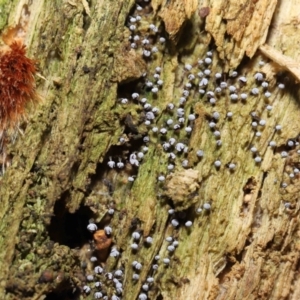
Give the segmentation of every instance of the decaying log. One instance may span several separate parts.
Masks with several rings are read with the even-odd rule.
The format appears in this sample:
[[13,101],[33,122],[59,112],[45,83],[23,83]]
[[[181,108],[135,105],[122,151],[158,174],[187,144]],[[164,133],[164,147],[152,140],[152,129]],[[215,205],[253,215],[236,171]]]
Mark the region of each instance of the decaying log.
[[42,99],[38,106],[28,108],[28,119],[19,127],[23,133],[12,139],[2,156],[6,169],[0,180],[0,299],[19,299],[122,299],[300,299],[299,276],[299,177],[300,172],[299,71],[299,4],[297,0],[205,1],[187,0],[89,1],[85,0],[43,1],[15,0],[0,2],[0,29],[20,28],[29,57],[38,61],[37,91]]

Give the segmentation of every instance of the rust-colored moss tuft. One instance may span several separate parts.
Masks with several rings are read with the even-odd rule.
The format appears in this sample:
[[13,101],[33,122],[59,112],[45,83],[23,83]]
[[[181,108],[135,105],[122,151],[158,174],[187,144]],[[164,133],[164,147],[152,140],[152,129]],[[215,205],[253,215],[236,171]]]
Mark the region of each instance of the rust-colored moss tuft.
[[16,127],[18,123],[22,120],[25,114],[25,109],[29,102],[37,102],[39,98],[35,89],[35,84],[34,75],[36,72],[36,62],[26,56],[26,47],[21,41],[16,41],[7,46],[0,52],[0,131],[2,131]]

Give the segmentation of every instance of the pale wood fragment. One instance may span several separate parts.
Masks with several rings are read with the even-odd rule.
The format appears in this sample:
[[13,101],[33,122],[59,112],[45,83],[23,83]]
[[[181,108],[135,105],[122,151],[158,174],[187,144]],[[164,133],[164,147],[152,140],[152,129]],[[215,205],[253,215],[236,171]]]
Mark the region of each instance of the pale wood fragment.
[[184,0],[186,1],[178,0],[171,1],[166,5],[165,5],[159,14],[163,20],[165,24],[166,31],[168,32],[170,40],[177,42],[178,35],[183,26],[184,22],[191,18],[192,15],[196,10],[198,2],[197,0]]
[[235,68],[241,61],[245,54],[250,58],[255,54],[258,47],[265,42],[272,17],[278,0],[241,1],[237,0],[232,0],[228,2],[220,1],[213,1],[211,6],[210,13],[207,17],[206,30],[211,33],[216,43],[217,49],[221,56],[227,63],[229,68]]
[[287,71],[292,74],[295,79],[299,82],[300,80],[300,63],[289,57],[283,54],[274,48],[266,44],[259,47],[260,51],[267,57],[273,61],[277,66],[278,67],[278,71]]

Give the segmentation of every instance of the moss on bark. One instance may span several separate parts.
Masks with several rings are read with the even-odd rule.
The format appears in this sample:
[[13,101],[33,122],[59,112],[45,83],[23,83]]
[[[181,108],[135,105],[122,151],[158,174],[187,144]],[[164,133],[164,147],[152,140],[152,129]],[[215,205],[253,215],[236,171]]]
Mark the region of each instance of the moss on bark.
[[[12,162],[1,179],[0,192],[1,205],[0,216],[0,299],[94,299],[94,290],[87,294],[82,290],[85,285],[94,286],[86,277],[91,274],[103,283],[102,289],[109,297],[116,293],[115,284],[105,274],[95,275],[90,257],[100,255],[89,246],[94,237],[85,229],[91,220],[100,227],[112,226],[113,245],[121,254],[117,257],[110,256],[102,262],[106,274],[121,268],[124,274],[122,299],[137,299],[147,279],[154,278],[148,293],[148,299],[299,299],[297,266],[299,259],[299,216],[298,181],[299,155],[298,86],[290,76],[259,53],[258,48],[264,42],[293,58],[297,57],[297,49],[293,50],[300,37],[294,28],[298,24],[295,16],[282,13],[283,5],[270,0],[245,3],[239,8],[240,1],[233,1],[225,8],[222,1],[211,1],[206,19],[199,11],[204,8],[203,1],[139,2],[143,9],[137,13],[134,1],[40,1],[34,4],[16,0],[12,2],[0,2],[1,13],[0,28],[26,23],[26,41],[29,56],[38,60],[40,75],[37,79],[37,88],[43,100],[38,107],[29,109],[28,121],[23,125],[24,133],[7,149]],[[154,132],[144,124],[146,112],[140,102],[131,100],[132,93],[137,91],[159,110],[154,122],[160,130],[170,118],[176,119],[176,114],[167,109],[169,103],[177,104],[188,81],[187,76],[200,71],[197,61],[213,48],[210,80],[206,89],[213,91],[223,81],[236,86],[239,94],[247,92],[248,100],[233,102],[229,92],[219,93],[216,105],[210,105],[209,98],[199,95],[199,79],[195,79],[184,107],[186,114],[196,114],[196,121],[186,123],[179,132],[168,129],[166,136]],[[150,58],[143,57],[140,43],[137,50],[131,49],[130,16],[141,14],[137,31],[141,39],[147,37],[159,50]],[[175,163],[171,162],[164,147],[171,136],[189,148],[176,155]],[[269,83],[270,99],[265,96],[263,87],[259,96],[252,95],[250,90],[258,84],[254,77],[255,72],[262,72]],[[144,76],[152,81],[156,66],[161,66],[162,86],[157,94],[146,88]],[[143,150],[145,136],[151,137],[139,167],[130,164],[130,155]],[[235,68],[241,76],[247,76],[247,84],[229,77]],[[222,146],[216,146],[216,132],[208,125],[213,121],[221,135]],[[134,230],[141,233],[137,252],[132,250]],[[125,164],[123,169],[108,167],[109,158]],[[173,254],[166,239],[170,236],[179,243]],[[137,272],[131,264],[137,260],[144,266]],[[168,177],[167,165],[175,164],[174,174]],[[281,91],[275,87],[280,80],[289,88]],[[150,23],[158,27],[158,35],[149,31]],[[254,130],[251,122],[268,121]],[[191,171],[193,175],[191,186],[185,186],[191,178],[184,177]],[[205,203],[211,205],[211,210],[198,211]],[[158,36],[166,37],[166,46],[159,43]],[[192,134],[185,133],[185,127],[192,124]],[[170,224],[174,217],[180,224],[175,228]],[[296,11],[297,3],[289,5],[289,11]],[[294,44],[285,38],[287,34],[293,36]],[[204,157],[196,156],[199,149],[204,150]],[[278,144],[275,148],[268,145],[272,139]],[[193,71],[187,72],[186,64],[193,65]],[[151,246],[145,241],[148,236],[153,238]],[[213,78],[216,72],[222,73],[221,79]],[[230,162],[236,165],[235,171],[228,168]],[[187,220],[192,220],[192,227],[184,226]],[[128,104],[122,104],[120,98],[128,98]],[[217,111],[221,115],[218,120],[212,114]],[[254,157],[261,157],[262,163],[255,162]],[[165,257],[171,259],[169,264],[162,262]],[[287,152],[288,158],[281,157],[283,150]],[[257,147],[257,153],[251,153],[251,147]],[[221,166],[215,167],[215,160],[220,160]],[[139,279],[132,280],[133,274],[139,274]],[[108,213],[109,207],[114,209],[113,216]],[[174,216],[168,213],[171,208],[175,210]],[[280,123],[282,130],[273,130]],[[161,174],[167,181],[158,181]],[[226,117],[231,110],[233,117]],[[181,166],[185,159],[188,166]],[[179,195],[186,198],[178,201]]]

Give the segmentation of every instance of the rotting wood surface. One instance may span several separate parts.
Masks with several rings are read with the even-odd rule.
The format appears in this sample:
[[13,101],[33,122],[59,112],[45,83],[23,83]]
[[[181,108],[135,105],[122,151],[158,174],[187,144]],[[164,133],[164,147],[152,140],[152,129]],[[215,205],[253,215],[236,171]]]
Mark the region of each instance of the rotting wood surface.
[[[0,267],[0,299],[46,299],[52,297],[68,297],[72,291],[77,298],[94,299],[96,288],[86,295],[82,288],[87,285],[93,287],[94,283],[87,280],[87,275],[92,275],[104,284],[101,290],[110,296],[116,293],[115,284],[103,275],[93,274],[96,263],[90,261],[91,253],[89,243],[94,237],[86,229],[90,218],[101,228],[111,225],[113,246],[122,254],[118,257],[109,257],[101,263],[108,273],[122,268],[123,299],[137,299],[142,292],[152,299],[300,299],[298,267],[299,257],[299,145],[299,89],[292,75],[275,60],[270,62],[258,49],[274,49],[297,64],[299,44],[297,1],[231,1],[224,7],[224,1],[153,1],[151,5],[142,2],[141,21],[137,26],[142,39],[148,36],[151,44],[157,40],[149,34],[149,23],[159,27],[159,35],[167,39],[166,46],[157,43],[158,51],[153,58],[144,59],[140,45],[137,50],[131,49],[130,17],[137,14],[133,1],[38,1],[33,4],[22,0],[0,2],[2,27],[15,25],[25,16],[29,20],[26,39],[30,57],[38,60],[41,77],[37,78],[38,91],[44,99],[36,111],[31,111],[24,133],[9,149],[13,161],[1,180]],[[196,115],[191,135],[186,134],[187,121],[178,134],[168,128],[167,139],[149,129],[156,125],[160,131],[169,118],[178,119],[165,109],[169,103],[178,104],[189,74],[199,72],[198,60],[204,58],[209,50],[213,51],[210,80],[205,92],[214,90],[223,81],[237,87],[236,95],[247,94],[247,99],[234,99],[227,90],[216,97],[216,103],[198,93],[200,79],[195,79],[184,107],[185,112]],[[146,113],[139,102],[131,100],[131,94],[138,90],[159,112],[150,128],[144,125]],[[169,162],[163,143],[171,137],[188,146],[187,153],[176,154],[175,163]],[[157,66],[161,67],[162,86],[156,96],[144,87],[144,73],[153,74]],[[139,168],[129,163],[130,154],[141,151],[146,134],[151,138]],[[268,80],[268,88],[259,87],[259,96],[252,95],[252,89],[260,84],[254,77],[257,72],[262,72]],[[134,231],[140,231],[139,250],[135,252],[130,248],[134,241],[131,236]],[[170,245],[165,239],[170,236],[179,242],[173,254],[166,248]],[[126,166],[122,169],[108,167],[110,157],[117,164],[119,157]],[[154,279],[146,293],[141,289],[149,277]],[[131,264],[135,261],[142,263],[142,269],[137,272]],[[160,256],[157,271],[152,270],[156,255]],[[166,167],[175,164],[175,171],[169,176]],[[152,245],[144,245],[147,236],[153,237]],[[175,228],[170,223],[175,218],[181,224]],[[238,72],[237,80],[230,77],[235,68]],[[285,90],[277,89],[278,82],[285,83]],[[216,72],[223,73],[220,80],[213,79]],[[239,80],[240,75],[248,78],[246,84]],[[199,149],[205,151],[202,158],[196,155]],[[114,209],[113,217],[107,213],[109,207]],[[210,204],[211,210],[202,209],[204,204]],[[120,98],[129,99],[128,104],[122,104]],[[220,161],[222,166],[215,168],[215,161]],[[187,221],[192,221],[192,227],[184,226]],[[276,146],[269,147],[270,140],[276,142]],[[138,274],[140,279],[132,280],[133,274]],[[159,176],[164,176],[166,181],[158,181]],[[169,264],[164,264],[165,257],[171,260]],[[222,141],[222,146],[215,146],[218,140]],[[194,68],[187,72],[186,64]],[[175,215],[167,213],[173,207]],[[252,59],[243,59],[246,53]],[[134,183],[127,181],[133,175]],[[221,138],[216,137],[216,131],[220,132]],[[205,18],[201,10],[209,13]],[[234,171],[228,167],[235,163]],[[215,111],[221,116],[216,120]],[[269,90],[271,97],[264,95]]]

